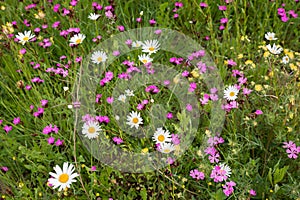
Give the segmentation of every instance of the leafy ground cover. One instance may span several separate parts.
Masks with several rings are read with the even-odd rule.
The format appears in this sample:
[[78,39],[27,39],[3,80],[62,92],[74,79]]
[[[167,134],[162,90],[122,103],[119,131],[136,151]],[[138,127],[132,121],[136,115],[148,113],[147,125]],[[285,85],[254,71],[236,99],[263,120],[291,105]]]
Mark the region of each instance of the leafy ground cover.
[[[299,0],[281,1],[248,1],[238,0],[198,1],[194,0],[170,1],[149,0],[145,1],[121,0],[98,1],[74,0],[69,1],[43,0],[23,1],[9,0],[0,2],[1,23],[0,76],[0,199],[300,199],[299,131],[300,79],[300,39]],[[138,158],[149,158],[154,167],[149,171],[148,160],[141,160],[143,164],[121,153],[135,152]],[[133,33],[148,33],[138,37],[130,37],[130,29],[139,30]],[[197,44],[187,42],[194,40]]]

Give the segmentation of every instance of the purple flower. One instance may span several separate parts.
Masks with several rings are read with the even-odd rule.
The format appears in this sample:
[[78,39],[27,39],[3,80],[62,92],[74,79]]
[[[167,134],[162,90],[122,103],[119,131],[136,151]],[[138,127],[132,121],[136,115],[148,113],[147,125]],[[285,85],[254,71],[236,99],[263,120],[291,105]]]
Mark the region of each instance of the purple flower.
[[0,169],[4,172],[7,172],[9,170],[8,167],[4,166],[3,165]]
[[260,115],[264,113],[260,110],[256,110],[255,113],[256,115]]
[[142,20],[142,18],[136,18],[136,20],[139,24]]
[[190,176],[195,179],[199,180],[199,179],[203,180],[205,177],[204,173],[199,171],[196,169],[190,171]]
[[186,107],[187,112],[188,111],[192,111],[192,109],[193,109],[191,104],[187,104]]
[[107,103],[112,104],[114,100],[114,98],[113,97],[109,97],[105,100],[107,100]]
[[53,144],[55,140],[55,138],[53,137],[49,137],[47,140],[48,144]]
[[252,196],[256,196],[256,191],[252,189],[250,189],[249,194]]
[[120,32],[123,32],[125,30],[124,26],[119,26],[117,27]]
[[96,166],[91,166],[91,171],[96,171]]
[[54,4],[53,10],[54,12],[58,12],[60,7],[60,4],[56,4],[55,6]]
[[48,100],[44,99],[40,101],[42,106],[44,107],[48,104]]
[[12,126],[5,125],[3,128],[6,132],[7,133],[8,133],[12,130]]
[[26,53],[26,49],[24,48],[19,51],[19,53],[23,55]]
[[180,140],[178,135],[176,134],[171,134],[172,139],[172,143],[175,145],[179,145],[180,144]]
[[200,5],[201,8],[205,8],[209,6],[204,2],[201,2]]
[[167,119],[169,119],[173,118],[173,114],[170,112],[168,112],[166,116]]
[[220,23],[222,24],[226,24],[228,22],[228,18],[221,18]]
[[15,118],[13,120],[13,124],[16,125],[20,123],[21,122],[20,117]]
[[55,143],[56,146],[60,146],[64,144],[62,143],[65,141],[58,139]]
[[119,144],[123,143],[123,140],[121,138],[117,137],[113,137],[113,141],[117,144],[119,145]]
[[152,20],[149,20],[149,24],[152,25],[156,24],[156,21],[154,19],[150,19]]
[[220,6],[218,7],[220,11],[224,11],[228,8],[224,5],[222,6]]

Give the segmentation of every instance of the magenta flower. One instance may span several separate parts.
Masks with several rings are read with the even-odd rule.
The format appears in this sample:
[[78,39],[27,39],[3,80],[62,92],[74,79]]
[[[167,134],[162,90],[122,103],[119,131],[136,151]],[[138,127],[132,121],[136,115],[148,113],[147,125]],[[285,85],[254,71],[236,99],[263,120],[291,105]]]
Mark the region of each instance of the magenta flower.
[[59,12],[60,4],[56,4],[55,6],[54,4],[53,11],[55,12]]
[[20,117],[15,118],[13,120],[13,124],[16,125],[20,123],[21,122]]
[[24,48],[22,49],[18,52],[22,55],[26,54],[26,49]]
[[158,35],[162,33],[162,30],[158,29],[159,30],[155,30],[154,33]]
[[201,8],[205,8],[209,6],[204,2],[201,2],[200,5]]
[[49,137],[47,140],[48,144],[53,144],[55,140],[55,138],[53,137]]
[[218,7],[220,11],[224,11],[228,8],[224,5],[222,6],[220,6]]
[[112,104],[114,100],[114,98],[113,97],[109,97],[105,100],[107,100],[107,103]]
[[255,113],[256,115],[260,115],[264,113],[260,110],[256,110]]
[[230,182],[226,182],[224,186],[222,187],[224,188],[223,191],[226,196],[230,196],[234,191],[233,185],[234,186],[237,184],[235,182],[231,181]]
[[168,112],[166,116],[167,119],[169,119],[173,118],[173,114],[170,112]]
[[228,18],[221,18],[220,23],[222,24],[226,24],[228,22]]
[[156,23],[157,22],[153,19],[149,20],[149,22],[150,25],[155,25]]
[[118,51],[113,51],[112,55],[113,54],[115,56],[119,56],[120,54],[120,52]]
[[48,100],[44,99],[40,101],[42,106],[44,107],[48,104]]
[[199,179],[203,180],[205,177],[204,173],[199,171],[196,169],[190,171],[190,176],[195,179],[199,180]]
[[179,145],[180,144],[180,140],[178,135],[176,134],[171,134],[172,139],[172,143],[175,145]]
[[193,109],[191,104],[187,104],[186,107],[187,112],[188,111],[192,111],[192,109]]
[[117,27],[120,32],[123,32],[125,30],[124,26],[119,26]]
[[7,133],[8,133],[12,130],[12,126],[5,125],[3,128],[6,132]]
[[249,194],[252,196],[256,196],[256,191],[252,189],[250,189]]
[[139,24],[142,20],[142,18],[136,18],[136,20]]
[[119,145],[119,144],[123,143],[123,140],[121,138],[117,137],[113,137],[113,141],[117,144]]
[[296,144],[292,141],[288,141],[290,142],[283,142],[284,145],[283,148],[296,148]]
[[96,171],[96,166],[91,166],[91,171]]
[[172,165],[175,161],[173,158],[169,157],[167,159],[167,164]]
[[64,141],[59,139],[55,142],[56,147],[57,146],[62,146]]
[[187,77],[189,74],[190,73],[186,70],[182,72],[182,76],[185,77]]
[[0,168],[3,172],[7,172],[9,170],[8,167],[4,166],[0,167]]

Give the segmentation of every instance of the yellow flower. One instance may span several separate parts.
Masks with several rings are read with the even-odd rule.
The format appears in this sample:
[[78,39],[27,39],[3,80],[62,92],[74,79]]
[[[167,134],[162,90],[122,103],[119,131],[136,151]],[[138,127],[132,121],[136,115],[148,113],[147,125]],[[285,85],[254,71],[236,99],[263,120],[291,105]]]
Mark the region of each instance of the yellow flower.
[[259,92],[260,90],[261,92],[263,88],[262,85],[258,84],[256,85],[255,85],[254,89]]
[[1,6],[1,10],[5,10],[6,9],[5,6]]
[[224,65],[228,65],[228,61],[226,59],[224,62]]
[[194,78],[198,78],[199,76],[198,69],[194,69],[191,73],[191,74]]
[[238,54],[238,59],[239,59],[243,58],[243,54]]
[[287,56],[291,59],[294,59],[294,53],[293,52],[289,52],[285,55],[289,55]]
[[25,185],[23,184],[25,183],[21,182],[17,185],[21,188]]
[[247,65],[251,65],[253,69],[254,68],[257,66],[253,63],[253,61],[252,60],[248,60],[244,63]]
[[287,127],[288,130],[286,131],[291,132],[293,131],[293,128],[289,127]]
[[270,54],[270,52],[266,51],[263,55],[263,57],[267,58]]
[[289,65],[291,69],[291,70],[295,71],[299,71],[298,70],[297,66],[292,63],[289,64]]
[[149,149],[147,148],[145,148],[140,151],[145,154],[148,153]]
[[35,18],[38,19],[43,19],[45,17],[45,13],[43,11],[39,10],[38,13],[39,14],[34,14]]

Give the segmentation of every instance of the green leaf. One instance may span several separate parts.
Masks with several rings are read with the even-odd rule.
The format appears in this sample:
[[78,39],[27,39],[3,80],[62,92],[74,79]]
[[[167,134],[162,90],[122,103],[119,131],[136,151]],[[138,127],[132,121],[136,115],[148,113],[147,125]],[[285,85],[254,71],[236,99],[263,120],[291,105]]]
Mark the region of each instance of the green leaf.
[[274,177],[274,184],[276,184],[283,180],[284,176],[286,173],[289,167],[290,166],[284,166],[283,168],[279,169],[278,168],[276,169],[273,177]]
[[147,193],[146,188],[142,188],[140,192],[140,194],[143,200],[147,200]]

